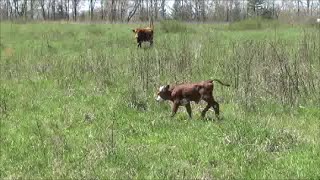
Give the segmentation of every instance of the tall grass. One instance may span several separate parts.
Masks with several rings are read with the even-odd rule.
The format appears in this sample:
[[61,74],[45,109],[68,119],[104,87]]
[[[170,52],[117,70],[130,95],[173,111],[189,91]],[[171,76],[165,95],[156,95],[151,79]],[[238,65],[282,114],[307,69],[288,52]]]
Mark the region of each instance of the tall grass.
[[[12,24],[1,23],[0,98],[0,138],[1,148],[0,175],[2,179],[81,179],[215,179],[247,178],[258,179],[279,179],[318,178],[319,156],[319,112],[320,46],[318,42],[319,36],[317,29],[308,28],[304,30],[282,28],[277,30],[231,31],[216,30],[214,25],[204,25],[199,28],[194,28],[194,33],[167,33],[160,31],[155,34],[155,47],[144,46],[141,50],[136,48],[133,35],[127,25],[100,25]],[[233,85],[229,89],[215,84],[214,96],[221,105],[223,120],[215,120],[213,111],[208,113],[208,118],[204,120],[200,119],[200,109],[205,108],[203,104],[192,104],[194,119],[190,122],[182,107],[175,118],[169,118],[170,108],[168,103],[156,104],[154,97],[159,85],[175,83],[199,81],[216,77]]]
[[277,20],[274,20],[264,19],[260,17],[255,17],[257,18],[251,18],[240,21],[237,21],[229,24],[228,29],[231,30],[259,30],[268,28],[272,28],[279,27],[280,24],[279,23]]
[[193,31],[192,27],[188,27],[188,25],[184,23],[177,20],[163,20],[161,21],[160,22],[160,28],[163,32],[168,33],[178,33],[193,32]]

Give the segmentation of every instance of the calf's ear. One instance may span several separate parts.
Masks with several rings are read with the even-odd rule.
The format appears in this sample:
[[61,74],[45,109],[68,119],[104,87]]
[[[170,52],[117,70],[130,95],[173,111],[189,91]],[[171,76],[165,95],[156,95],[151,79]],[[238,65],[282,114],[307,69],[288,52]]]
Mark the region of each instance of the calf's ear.
[[166,85],[165,88],[166,89],[168,90],[169,89],[169,85]]
[[131,30],[135,33],[137,31],[134,29]]

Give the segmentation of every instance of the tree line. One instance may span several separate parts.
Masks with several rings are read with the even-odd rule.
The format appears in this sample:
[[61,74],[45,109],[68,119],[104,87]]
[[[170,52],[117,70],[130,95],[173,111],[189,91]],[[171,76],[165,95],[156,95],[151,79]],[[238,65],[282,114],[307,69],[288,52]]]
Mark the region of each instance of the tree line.
[[174,19],[186,21],[193,21],[212,22],[210,21],[226,22],[235,21],[254,16],[262,16],[266,18],[278,18],[279,14],[284,13],[296,16],[320,16],[320,0],[0,0],[0,14],[1,20],[13,20],[17,19],[30,20],[44,20],[91,21],[127,22],[134,21],[146,21],[151,17],[156,20],[167,19]]

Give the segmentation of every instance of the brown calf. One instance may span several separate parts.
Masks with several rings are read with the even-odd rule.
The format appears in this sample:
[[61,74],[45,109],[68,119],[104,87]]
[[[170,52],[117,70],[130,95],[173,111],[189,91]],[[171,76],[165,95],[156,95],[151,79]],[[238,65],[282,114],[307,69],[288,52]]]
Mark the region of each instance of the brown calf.
[[151,18],[150,25],[151,26],[144,28],[137,28],[132,30],[135,34],[135,38],[137,39],[138,47],[142,48],[141,47],[142,42],[149,42],[151,47],[153,44],[153,37],[154,31],[153,22]]
[[173,117],[176,113],[180,105],[181,105],[185,106],[187,111],[190,118],[192,117],[192,113],[190,103],[192,101],[199,103],[200,100],[204,100],[208,103],[206,107],[204,109],[201,114],[202,117],[205,117],[206,112],[208,111],[210,107],[214,107],[213,108],[217,117],[219,118],[219,104],[215,101],[212,92],[213,94],[213,81],[215,81],[225,86],[231,86],[228,84],[223,83],[219,80],[216,79],[212,80],[203,81],[196,83],[192,83],[182,84],[171,86],[170,85],[162,86],[159,88],[159,92],[156,94],[158,95],[156,99],[158,101],[169,100],[173,102],[172,111],[172,113],[171,117]]

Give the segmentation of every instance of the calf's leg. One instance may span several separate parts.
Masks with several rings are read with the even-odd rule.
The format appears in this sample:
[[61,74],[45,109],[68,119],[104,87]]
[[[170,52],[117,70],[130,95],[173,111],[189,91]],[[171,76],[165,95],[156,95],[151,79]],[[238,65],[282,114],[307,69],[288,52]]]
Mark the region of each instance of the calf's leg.
[[186,104],[185,106],[190,119],[192,118],[192,112],[190,103]]
[[219,115],[219,106],[218,102],[214,101],[213,100],[213,105],[212,106],[218,119],[220,118]]
[[174,101],[172,108],[172,112],[171,117],[174,117],[179,107],[179,103],[175,102]]
[[205,100],[208,104],[202,112],[202,117],[204,117],[207,111],[208,111],[210,107],[214,107],[213,108],[215,112],[215,114],[219,120],[220,116],[219,118],[219,106],[218,102],[215,101],[213,97],[214,96],[208,96],[209,97],[205,97],[204,101]]
[[208,103],[206,107],[205,106],[205,110],[204,108],[203,111],[201,113],[201,117],[204,118],[206,113],[212,105]]
[[151,39],[150,42],[150,47],[154,46],[153,45],[153,39]]

